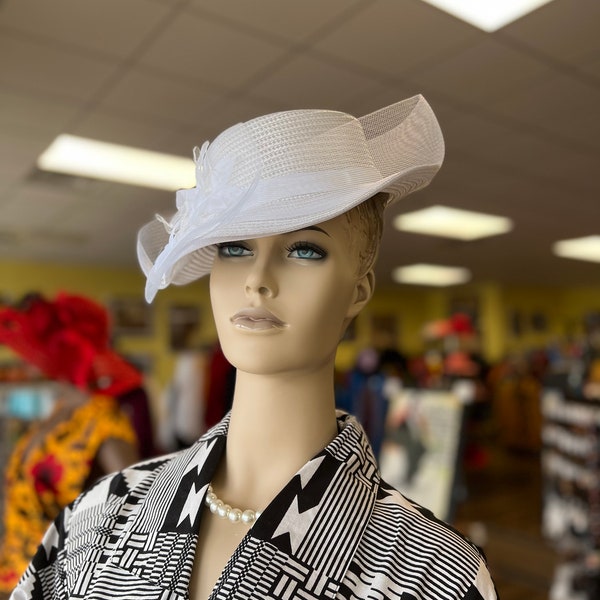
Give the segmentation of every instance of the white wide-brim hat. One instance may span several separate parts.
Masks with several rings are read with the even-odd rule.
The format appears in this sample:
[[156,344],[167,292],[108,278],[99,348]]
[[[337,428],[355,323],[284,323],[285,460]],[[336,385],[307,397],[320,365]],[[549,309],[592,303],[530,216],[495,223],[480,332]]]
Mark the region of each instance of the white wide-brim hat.
[[285,233],[323,222],[342,214],[379,192],[387,192],[393,202],[427,185],[441,166],[444,154],[443,136],[433,110],[419,94],[359,118],[342,112],[323,110],[297,110],[274,113],[235,125],[221,133],[213,142],[194,149],[197,187],[176,191],[176,214],[168,221],[159,216],[139,230],[137,248],[138,259],[147,279],[145,295],[150,303],[158,291],[172,284],[183,285],[210,273],[215,253],[215,244]]

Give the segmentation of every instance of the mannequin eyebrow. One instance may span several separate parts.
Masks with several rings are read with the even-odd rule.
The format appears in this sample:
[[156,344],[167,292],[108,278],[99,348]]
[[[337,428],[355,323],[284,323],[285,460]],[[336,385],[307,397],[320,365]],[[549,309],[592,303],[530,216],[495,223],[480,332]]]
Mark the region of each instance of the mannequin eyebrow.
[[309,226],[296,231],[318,231],[328,236],[329,237],[331,237],[326,231],[319,227],[315,226]]

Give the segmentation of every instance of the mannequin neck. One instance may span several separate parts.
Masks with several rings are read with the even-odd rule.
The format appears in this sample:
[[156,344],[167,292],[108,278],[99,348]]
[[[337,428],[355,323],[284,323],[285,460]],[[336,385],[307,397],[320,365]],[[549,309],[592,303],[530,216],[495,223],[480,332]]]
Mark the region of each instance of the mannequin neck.
[[220,497],[232,504],[262,510],[289,480],[297,470],[328,444],[337,433],[333,379],[333,364],[328,364],[319,370],[294,376],[289,373],[278,375],[256,375],[238,371],[230,422],[225,456],[213,481],[213,486]]

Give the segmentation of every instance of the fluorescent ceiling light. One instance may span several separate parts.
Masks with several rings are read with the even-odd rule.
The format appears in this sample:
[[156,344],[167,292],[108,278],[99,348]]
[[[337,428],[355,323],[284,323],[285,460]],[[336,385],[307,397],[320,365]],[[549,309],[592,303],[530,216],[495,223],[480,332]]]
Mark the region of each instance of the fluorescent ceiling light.
[[37,165],[39,169],[74,175],[172,191],[183,188],[195,186],[195,169],[191,158],[165,154],[137,148],[119,145],[65,134],[60,134],[38,158]]
[[403,214],[396,217],[393,222],[394,226],[398,230],[430,235],[460,239],[467,241],[509,232],[512,228],[512,221],[505,217],[494,216],[470,211],[462,210],[436,205],[421,210]]
[[559,241],[553,245],[553,251],[557,256],[595,262],[600,262],[600,235],[594,235],[585,237]]
[[392,279],[398,283],[437,286],[442,287],[464,283],[470,280],[471,274],[468,269],[460,267],[453,267],[425,264],[416,264],[412,265],[395,268],[392,274]]
[[423,0],[426,2],[446,12],[487,32],[492,32],[546,4],[552,0]]

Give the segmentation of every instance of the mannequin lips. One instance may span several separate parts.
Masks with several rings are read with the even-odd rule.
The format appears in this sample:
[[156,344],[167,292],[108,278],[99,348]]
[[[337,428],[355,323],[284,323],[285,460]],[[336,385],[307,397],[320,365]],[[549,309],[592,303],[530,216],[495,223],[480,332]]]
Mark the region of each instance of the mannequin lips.
[[258,331],[272,329],[280,329],[286,326],[284,322],[274,316],[271,312],[264,308],[258,307],[252,307],[241,310],[230,319],[233,325],[242,329]]

